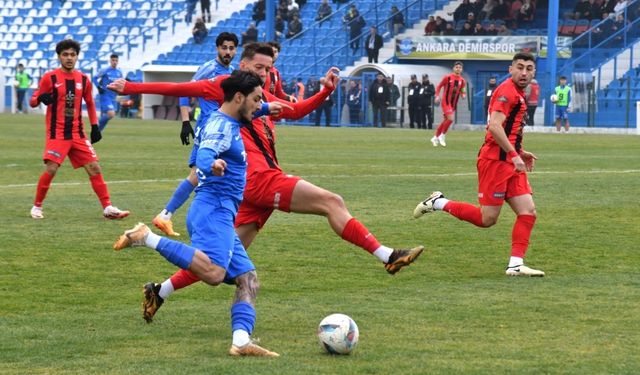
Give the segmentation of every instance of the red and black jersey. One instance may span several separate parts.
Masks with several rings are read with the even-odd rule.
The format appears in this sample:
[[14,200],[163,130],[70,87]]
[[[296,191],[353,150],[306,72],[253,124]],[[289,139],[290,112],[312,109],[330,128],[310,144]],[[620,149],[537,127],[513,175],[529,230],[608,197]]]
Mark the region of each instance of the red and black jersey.
[[284,91],[282,87],[282,83],[280,74],[277,68],[272,67],[267,75],[263,88],[273,95],[280,99],[284,100],[289,101],[289,96]]
[[[254,171],[275,168],[280,169],[277,159],[275,145],[276,139],[275,126],[270,115],[253,119],[252,124],[242,125],[241,130],[248,161],[247,175]],[[224,100],[224,94],[220,83],[230,75],[222,75],[211,79],[184,83],[173,83],[161,82],[141,83],[127,82],[122,94],[130,94],[141,93],[179,96],[201,97],[207,100],[217,101],[221,106]],[[307,115],[319,107],[330,94],[331,90],[324,89],[311,97],[299,102],[293,103],[276,97],[265,90],[263,92],[263,99],[267,102],[277,102],[285,103],[294,109],[284,108],[279,118],[286,119],[298,119]]]
[[452,73],[445,76],[441,81],[436,88],[436,94],[440,96],[440,90],[444,88],[444,91],[441,97],[441,101],[442,105],[451,108],[455,110],[457,107],[458,100],[461,94],[465,92],[466,82],[462,76]]
[[45,73],[40,80],[39,87],[33,92],[30,102],[31,107],[37,107],[40,103],[37,97],[45,93],[51,94],[53,101],[46,109],[47,139],[79,139],[86,138],[83,127],[82,114],[82,99],[86,102],[89,119],[91,124],[98,124],[95,105],[93,100],[91,80],[84,74],[77,70],[68,73],[59,68]]
[[[506,135],[517,152],[521,150],[522,137],[527,107],[524,90],[520,88],[514,83],[512,79],[508,79],[497,87],[492,96],[489,105],[489,114],[497,111],[502,113],[507,117],[502,125]],[[487,131],[484,144],[482,146],[479,153],[479,158],[505,161],[512,162],[507,157],[507,153],[497,144],[490,131]]]

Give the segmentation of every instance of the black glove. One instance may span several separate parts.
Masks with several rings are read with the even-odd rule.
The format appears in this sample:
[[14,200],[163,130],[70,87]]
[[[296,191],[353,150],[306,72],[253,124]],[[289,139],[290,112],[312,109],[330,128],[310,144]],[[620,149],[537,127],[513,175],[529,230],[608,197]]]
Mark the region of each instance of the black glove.
[[180,135],[180,139],[181,139],[183,145],[189,145],[189,136],[190,134],[192,138],[196,137],[193,129],[191,126],[190,121],[183,121],[182,123],[182,127]]
[[43,93],[38,96],[38,101],[46,105],[49,105],[53,103],[53,98],[51,94],[49,93]]
[[94,144],[100,141],[102,137],[101,133],[99,129],[98,125],[91,125],[91,136],[90,134],[91,143]]

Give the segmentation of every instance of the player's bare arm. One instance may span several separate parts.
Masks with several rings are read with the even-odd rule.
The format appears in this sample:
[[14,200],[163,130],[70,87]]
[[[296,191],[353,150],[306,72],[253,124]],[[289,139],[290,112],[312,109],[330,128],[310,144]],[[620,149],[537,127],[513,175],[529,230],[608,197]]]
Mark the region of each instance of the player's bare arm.
[[506,119],[506,115],[504,113],[497,111],[491,112],[488,129],[496,142],[507,154],[513,163],[516,171],[523,172],[527,169],[521,156],[517,154],[515,149],[509,141],[502,125]]

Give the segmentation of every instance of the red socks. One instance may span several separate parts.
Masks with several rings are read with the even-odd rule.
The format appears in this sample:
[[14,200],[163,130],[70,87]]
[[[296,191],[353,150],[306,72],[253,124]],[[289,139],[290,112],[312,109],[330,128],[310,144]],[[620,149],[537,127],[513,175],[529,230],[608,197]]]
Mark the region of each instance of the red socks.
[[536,220],[536,216],[530,215],[518,215],[512,231],[512,245],[511,256],[516,257],[524,258],[526,252],[528,247],[531,233]]
[[188,270],[181,269],[172,275],[170,279],[175,291],[176,290],[181,289],[201,280],[192,272]]
[[101,203],[103,208],[111,205],[108,189],[106,184],[101,173],[97,174],[89,177],[92,187],[94,191],[98,197]]
[[51,175],[45,171],[40,177],[37,185],[36,194],[34,202],[34,206],[38,207],[42,207],[42,204],[50,187],[51,182],[54,176]]
[[449,128],[452,123],[452,120],[445,119],[438,127],[436,131],[435,136],[437,137],[444,133],[446,134]]
[[347,223],[344,228],[341,235],[341,238],[351,243],[364,249],[370,253],[372,253],[381,246],[374,235],[361,223],[356,218],[351,218]]
[[480,227],[484,227],[482,219],[482,213],[480,208],[468,203],[464,202],[449,201],[444,207],[443,210],[449,213],[458,219],[466,221]]

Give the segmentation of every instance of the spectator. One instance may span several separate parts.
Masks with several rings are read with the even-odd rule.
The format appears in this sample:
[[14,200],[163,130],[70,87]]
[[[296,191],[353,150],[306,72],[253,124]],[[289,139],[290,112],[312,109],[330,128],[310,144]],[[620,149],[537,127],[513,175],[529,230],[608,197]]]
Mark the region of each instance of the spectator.
[[383,46],[383,40],[381,36],[377,32],[376,26],[371,26],[370,33],[365,40],[365,48],[367,53],[368,59],[368,63],[378,63],[378,57],[380,48]]
[[482,20],[487,19],[492,15],[494,10],[497,5],[497,0],[488,0],[482,7],[477,19]]
[[[386,80],[387,86],[389,87],[391,100],[390,101],[390,107],[397,107],[397,102],[401,95],[399,88],[394,82],[392,77],[387,77]],[[386,114],[388,121],[392,122],[396,122],[396,108],[392,109],[387,109]]]
[[463,0],[463,1],[455,10],[453,14],[453,18],[456,23],[461,20],[465,20],[466,19],[469,12],[473,12],[473,6],[471,5],[469,0]]
[[356,81],[352,80],[349,83],[349,89],[347,92],[347,103],[349,110],[349,120],[351,124],[360,124],[361,96],[361,89]]
[[507,28],[506,24],[502,24],[499,29],[497,35],[500,36],[508,36],[512,35],[511,30]]
[[193,30],[192,28],[192,33],[194,40],[195,44],[202,44],[205,40],[208,34],[208,31],[204,21],[202,17],[198,17],[195,24]]
[[505,0],[497,0],[495,7],[494,7],[492,12],[489,16],[489,19],[494,20],[505,20],[509,15],[509,7]]
[[485,0],[473,0],[471,4],[470,3],[470,8],[473,9],[469,12],[473,12],[476,19],[477,21],[479,18],[479,16],[482,9],[485,4]]
[[591,19],[591,15],[590,13],[591,9],[591,5],[588,0],[579,0],[576,4],[574,8],[574,19]]
[[298,3],[297,3],[293,0],[288,0],[287,7],[287,17],[288,21],[292,21],[295,16],[298,16],[298,19],[300,19],[300,10]]
[[366,23],[363,17],[359,13],[354,4],[352,4],[347,14],[343,17],[343,21],[349,29],[350,46],[355,56],[359,48],[359,43],[362,32],[362,30]]
[[285,35],[286,38],[289,39],[293,38],[302,31],[303,27],[298,15],[294,14],[291,20],[289,21],[287,29],[287,33]]
[[242,44],[243,46],[249,43],[257,42],[258,36],[258,31],[254,22],[251,22],[247,30],[241,34],[242,38]]
[[488,118],[488,110],[491,97],[497,86],[497,81],[496,77],[490,77],[488,83],[488,84],[485,90],[484,99],[484,112],[485,118]]
[[305,97],[305,86],[302,82],[302,78],[300,76],[295,84],[295,86],[294,95],[297,101],[303,101]]
[[185,21],[188,25],[192,24],[192,18],[195,11],[195,8],[198,2],[198,0],[185,0],[186,8],[187,8],[185,17]]
[[[326,97],[324,101],[320,106],[315,112],[316,115],[315,120],[315,126],[319,126],[322,114],[323,112],[325,116],[325,126],[330,127],[332,107],[333,107],[336,94],[337,90],[335,90],[332,94]],[[321,77],[319,82],[321,87],[324,86],[325,77]]]
[[618,0],[613,10],[616,16],[617,17],[621,15],[623,15],[624,11],[628,4],[628,1],[626,0]]
[[210,23],[211,21],[210,0],[200,0],[201,9],[202,15],[203,20]]
[[453,23],[447,21],[446,28],[443,32],[442,35],[446,35],[450,36],[451,35],[456,35],[455,30],[453,26]]
[[405,25],[404,20],[404,16],[399,10],[397,6],[393,5],[391,8],[392,17],[391,20],[391,24],[389,29],[392,37],[399,34],[404,28]]
[[380,120],[382,127],[386,127],[386,110],[391,101],[391,92],[386,82],[382,73],[378,73],[375,79],[370,86],[368,93],[373,112],[373,127],[378,127],[378,120]]
[[469,12],[466,20],[470,25],[472,30],[473,29],[474,29],[477,22],[475,15],[473,12]]
[[474,31],[471,25],[468,21],[465,21],[463,27],[459,32],[458,34],[462,36],[472,36],[474,33]]
[[254,5],[252,14],[252,18],[255,23],[256,26],[259,25],[259,22],[265,20],[265,0],[258,0]]
[[476,36],[483,36],[487,35],[487,34],[483,27],[481,23],[476,23],[475,27],[473,31],[473,35]]
[[319,7],[317,13],[317,15],[315,19],[316,21],[320,21],[320,25],[321,27],[322,23],[325,19],[326,18],[331,15],[333,11],[331,7],[328,3],[328,0],[322,0],[322,2]]
[[430,35],[434,35],[435,29],[436,31],[437,24],[435,19],[434,16],[429,16],[429,19],[426,25],[425,24],[424,35],[426,36]]
[[606,14],[611,14],[614,12],[614,8],[617,3],[617,0],[603,0],[600,5],[600,12],[601,14],[608,13]]
[[420,92],[420,105],[419,124],[419,128],[424,129],[432,129],[434,120],[433,113],[433,100],[435,93],[435,86],[430,82],[428,74],[422,74],[422,82]]
[[420,115],[420,94],[422,86],[417,80],[417,76],[413,73],[410,78],[411,80],[408,86],[407,100],[408,104],[409,120],[409,124],[410,128],[414,128],[415,123],[419,129],[421,122],[419,117]]
[[[531,0],[525,0],[518,12],[516,16],[516,20],[518,24],[519,25],[525,22],[528,22],[533,21],[534,14],[535,10],[531,2]],[[593,0],[589,1],[593,2]]]
[[313,76],[310,76],[307,81],[306,86],[305,84],[304,98],[306,99],[314,95],[320,91],[320,81]]
[[493,23],[490,23],[488,28],[486,31],[486,35],[493,36],[497,35],[498,33],[498,31],[496,27],[495,23],[491,22]]
[[532,79],[532,80],[525,90],[525,97],[527,104],[527,125],[534,126],[534,118],[535,114],[538,104],[539,100],[540,88],[538,83],[536,79]]
[[284,33],[285,26],[285,22],[280,14],[277,14],[275,19],[275,23],[274,27],[276,32],[276,36],[278,39],[282,37]]
[[446,23],[442,17],[438,16],[436,18],[436,26],[434,31],[432,35],[442,35],[443,33],[446,29]]

